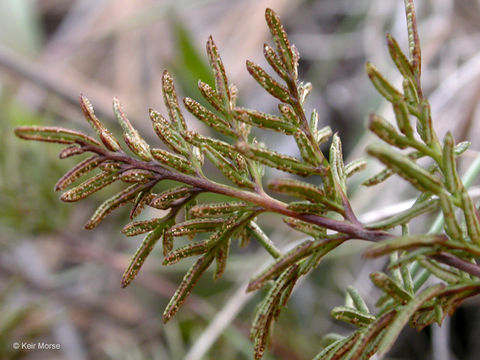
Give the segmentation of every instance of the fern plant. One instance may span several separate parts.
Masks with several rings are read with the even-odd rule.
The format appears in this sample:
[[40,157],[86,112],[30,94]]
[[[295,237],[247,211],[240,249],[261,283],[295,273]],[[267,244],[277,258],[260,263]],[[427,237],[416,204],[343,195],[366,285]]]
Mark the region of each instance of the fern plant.
[[[405,0],[409,45],[408,55],[404,54],[396,40],[387,34],[388,51],[403,79],[402,89],[397,89],[370,63],[365,69],[374,87],[393,107],[396,125],[375,114],[370,115],[369,128],[383,143],[369,145],[367,153],[385,165],[385,169],[363,184],[373,186],[393,175],[402,177],[418,190],[417,200],[410,209],[375,223],[364,224],[357,219],[347,195],[347,179],[366,165],[363,159],[344,164],[340,137],[328,127],[318,129],[318,116],[315,110],[308,114],[303,107],[312,85],[298,80],[299,53],[288,37],[274,10],[266,9],[266,19],[275,46],[264,45],[264,55],[277,77],[275,78],[257,64],[247,61],[247,70],[263,89],[278,100],[278,114],[270,114],[237,106],[237,88],[229,82],[217,48],[212,38],[207,39],[207,55],[216,81],[214,88],[200,81],[198,87],[210,109],[191,98],[183,99],[184,108],[196,118],[222,136],[215,138],[190,130],[177,96],[171,75],[166,70],[163,75],[163,92],[168,117],[150,109],[152,127],[166,148],[155,148],[146,142],[128,119],[117,99],[113,100],[113,110],[123,130],[123,145],[98,119],[90,102],[84,95],[80,96],[80,106],[96,137],[76,131],[55,127],[24,126],[15,129],[16,136],[24,139],[58,143],[68,145],[59,153],[62,159],[86,153],[91,154],[65,174],[54,187],[58,191],[66,190],[60,197],[65,202],[78,201],[116,182],[125,182],[125,188],[99,206],[84,228],[93,229],[111,212],[123,205],[131,205],[130,219],[134,219],[146,206],[169,211],[163,217],[129,223],[121,231],[127,236],[146,234],[122,277],[122,286],[126,287],[132,282],[157,242],[162,241],[164,264],[168,266],[190,257],[196,258],[164,311],[163,319],[166,323],[176,314],[206,269],[215,265],[214,279],[219,279],[226,269],[230,246],[237,240],[242,247],[254,238],[272,257],[272,264],[250,280],[247,291],[268,290],[254,317],[251,332],[255,359],[261,359],[267,347],[272,325],[287,302],[298,280],[313,270],[330,251],[351,240],[367,240],[374,244],[365,252],[367,257],[391,256],[387,270],[371,273],[371,282],[383,292],[372,313],[354,287],[347,288],[346,304],[332,309],[333,317],[354,325],[357,329],[347,337],[330,337],[330,342],[314,359],[368,359],[375,354],[382,356],[388,352],[404,326],[408,325],[420,329],[433,323],[441,324],[446,314],[452,314],[462,301],[480,292],[480,267],[475,263],[480,254],[480,216],[467,190],[473,179],[471,171],[462,181],[456,167],[456,158],[468,148],[468,143],[456,143],[450,132],[440,141],[433,127],[428,99],[423,94],[421,84],[421,53],[413,0]],[[257,221],[258,215],[267,212],[280,215],[286,225],[306,235],[310,238],[287,252],[281,252],[262,230]],[[293,157],[270,149],[251,134],[253,127],[279,132],[295,139],[302,158]],[[413,218],[439,209],[442,216],[426,234],[409,234],[407,225]],[[231,201],[212,203],[198,201],[198,195],[205,192],[226,195]],[[224,182],[213,181],[203,170],[206,159],[224,175]],[[264,167],[274,168],[289,175],[263,183]],[[179,184],[157,194],[157,183],[171,179]],[[175,246],[176,238],[187,237],[192,241],[185,246]],[[425,168],[416,161],[421,158],[430,158],[430,165]],[[328,155],[322,152],[319,145],[330,141]],[[290,203],[278,200],[276,194],[291,197]],[[393,235],[391,230],[401,226],[402,236]],[[321,178],[321,184],[309,180]],[[74,186],[83,176],[88,178]],[[424,282],[432,275],[427,287]]]

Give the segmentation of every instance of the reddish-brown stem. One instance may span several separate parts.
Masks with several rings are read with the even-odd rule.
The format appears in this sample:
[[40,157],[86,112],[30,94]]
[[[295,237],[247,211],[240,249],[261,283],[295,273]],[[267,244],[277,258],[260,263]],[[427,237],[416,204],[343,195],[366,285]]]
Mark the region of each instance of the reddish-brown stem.
[[146,162],[135,159],[121,152],[112,153],[103,148],[88,144],[82,143],[86,150],[104,156],[106,159],[118,161],[128,164],[134,168],[148,170],[154,173],[158,174],[159,179],[167,179],[176,181],[202,189],[206,191],[233,197],[260,206],[266,211],[277,213],[302,220],[317,225],[348,235],[352,238],[371,241],[378,241],[390,236],[387,232],[366,229],[362,224],[345,221],[341,221],[310,214],[300,214],[287,208],[287,204],[271,197],[265,193],[256,193],[234,188],[202,178],[192,176],[170,171],[155,161]]
[[480,266],[466,261],[448,253],[443,252],[429,257],[433,259],[444,264],[451,266],[467,273],[475,276],[480,278]]
[[[323,217],[311,214],[301,214],[287,208],[287,204],[271,197],[267,194],[263,192],[257,193],[234,188],[202,178],[192,176],[170,171],[155,161],[146,162],[135,159],[122,152],[113,153],[100,147],[80,142],[80,144],[88,151],[99,154],[107,159],[122,162],[128,164],[133,168],[148,170],[159,175],[157,180],[167,179],[177,181],[194,187],[200,190],[224,195],[255,204],[265,211],[277,213],[330,229],[345,234],[350,239],[358,239],[376,242],[393,236],[385,231],[367,229],[360,222],[347,220],[343,221]],[[475,276],[480,277],[480,266],[473,264],[447,253],[443,253],[430,256],[435,260]],[[349,217],[354,216],[353,211],[349,207]]]
[[355,224],[362,226],[355,214],[347,197],[344,192],[340,189],[339,190],[341,195],[343,208],[344,208],[344,215],[347,220]]

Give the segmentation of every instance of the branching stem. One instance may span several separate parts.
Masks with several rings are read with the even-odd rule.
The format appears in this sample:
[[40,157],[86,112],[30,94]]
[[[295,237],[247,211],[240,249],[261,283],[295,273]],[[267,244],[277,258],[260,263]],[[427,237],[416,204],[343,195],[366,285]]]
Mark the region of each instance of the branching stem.
[[157,174],[159,179],[167,179],[176,181],[202,189],[206,191],[233,197],[260,206],[266,211],[281,214],[327,228],[342,233],[346,234],[353,238],[370,241],[378,241],[392,236],[385,232],[377,230],[372,230],[365,228],[361,223],[352,223],[348,221],[342,221],[310,214],[300,214],[287,208],[287,204],[271,197],[265,193],[256,193],[238,189],[203,178],[200,178],[168,170],[155,161],[146,162],[135,159],[122,152],[113,153],[97,146],[85,143],[80,143],[89,151],[104,156],[108,159],[117,161],[129,164],[134,168],[147,170]]
[[467,273],[475,276],[480,278],[480,266],[466,261],[448,253],[442,252],[442,253],[435,255],[430,256],[430,258],[447,265],[454,267]]

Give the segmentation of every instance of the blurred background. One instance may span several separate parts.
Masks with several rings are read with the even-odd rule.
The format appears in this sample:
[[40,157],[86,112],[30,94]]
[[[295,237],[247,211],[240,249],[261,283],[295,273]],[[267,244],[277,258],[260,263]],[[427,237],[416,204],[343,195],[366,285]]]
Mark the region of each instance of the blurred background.
[[[255,307],[263,294],[245,295],[244,290],[249,277],[270,259],[253,244],[245,250],[233,246],[226,275],[215,284],[207,272],[178,315],[165,326],[160,315],[190,263],[185,261],[170,267],[161,267],[162,253],[156,248],[131,286],[121,290],[120,277],[141,238],[126,238],[119,231],[127,221],[127,208],[116,212],[94,231],[83,230],[83,225],[108,193],[107,189],[75,205],[61,203],[52,188],[59,177],[76,163],[74,159],[58,160],[58,145],[23,142],[13,136],[13,127],[28,124],[53,125],[90,131],[78,108],[78,94],[85,94],[108,126],[118,132],[111,110],[111,99],[116,95],[141,134],[157,145],[148,117],[149,107],[164,112],[160,77],[166,67],[174,76],[179,94],[198,98],[197,79],[212,82],[204,51],[206,39],[211,33],[219,48],[231,81],[238,86],[241,105],[275,113],[277,102],[261,89],[245,70],[246,58],[266,66],[262,56],[263,42],[271,42],[264,20],[264,8],[271,7],[279,13],[292,41],[301,52],[301,77],[315,86],[307,106],[319,110],[321,126],[330,125],[342,138],[347,159],[362,157],[365,144],[373,139],[365,133],[367,113],[374,111],[392,119],[390,109],[375,92],[364,72],[365,61],[371,61],[398,86],[400,78],[388,56],[384,35],[390,31],[406,50],[406,27],[402,0],[100,0],[0,0],[0,241],[0,359],[188,359],[252,359],[252,347],[247,336]],[[416,2],[424,60],[423,87],[430,98],[436,127],[441,137],[447,129],[452,129],[457,141],[472,140],[472,146],[459,165],[465,170],[480,148],[480,100],[480,0],[425,0]],[[360,254],[367,244],[353,242],[328,256],[315,273],[299,284],[275,328],[272,346],[265,359],[308,360],[321,350],[321,337],[330,331],[347,334],[351,329],[330,319],[331,307],[343,304],[344,288],[353,283],[373,307],[377,294],[368,279],[369,271],[384,267],[384,260],[366,262]],[[420,333],[406,329],[392,352],[390,359],[478,359],[480,318],[479,298],[466,302],[441,329],[435,327]],[[400,210],[416,194],[400,180],[392,179],[374,190],[361,187],[359,182],[380,168],[372,162],[365,172],[351,180],[352,205],[366,222]],[[263,216],[259,221],[281,249],[303,238],[287,229],[279,217]],[[257,136],[276,149],[295,155],[295,144],[289,139],[260,131]],[[14,350],[14,342],[40,342],[60,344],[60,350]],[[431,219],[427,217],[414,222],[411,231],[424,231]],[[205,134],[209,131],[189,118],[189,126]]]

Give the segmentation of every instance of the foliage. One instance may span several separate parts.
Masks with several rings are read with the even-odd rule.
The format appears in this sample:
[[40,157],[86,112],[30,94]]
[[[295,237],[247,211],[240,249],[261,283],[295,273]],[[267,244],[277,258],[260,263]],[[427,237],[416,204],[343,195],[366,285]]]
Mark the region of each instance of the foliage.
[[[113,110],[123,130],[123,146],[98,119],[89,100],[82,94],[80,104],[85,117],[96,133],[97,138],[75,131],[54,127],[22,126],[14,131],[22,139],[60,143],[68,146],[59,153],[61,159],[88,153],[92,154],[66,173],[56,184],[55,190],[66,190],[60,197],[65,202],[78,201],[115,182],[124,182],[126,187],[99,206],[85,227],[92,230],[112,211],[126,204],[132,205],[130,216],[132,220],[147,206],[167,211],[163,217],[129,223],[121,231],[128,236],[147,234],[121,278],[124,288],[132,282],[155,245],[161,238],[165,265],[171,265],[190,257],[197,259],[187,272],[164,312],[163,319],[166,323],[176,314],[203,273],[215,262],[214,279],[219,279],[226,269],[231,244],[237,240],[242,247],[253,238],[274,258],[272,264],[258,273],[249,283],[247,291],[266,289],[266,296],[258,307],[251,330],[255,358],[260,359],[265,352],[273,324],[286,304],[298,280],[313,270],[330,251],[350,240],[359,239],[376,243],[365,253],[367,257],[390,255],[389,273],[378,271],[371,274],[371,280],[383,293],[376,305],[378,309],[372,314],[354,287],[347,288],[346,305],[333,308],[331,316],[356,326],[356,330],[348,337],[336,337],[317,355],[315,359],[368,359],[374,354],[381,356],[387,353],[405,324],[420,329],[435,322],[441,324],[446,314],[452,314],[462,301],[480,292],[480,268],[475,261],[480,253],[480,222],[477,210],[467,191],[468,181],[462,181],[456,169],[456,158],[469,147],[466,143],[456,144],[450,132],[440,142],[433,127],[428,99],[423,94],[421,84],[421,53],[413,0],[405,0],[410,54],[405,55],[394,38],[387,34],[387,44],[392,59],[403,78],[402,90],[397,90],[371,63],[366,66],[368,76],[379,93],[392,104],[397,127],[376,114],[370,116],[369,129],[387,144],[371,144],[366,151],[385,165],[386,169],[364,183],[368,186],[375,185],[394,174],[403,178],[419,191],[415,204],[405,212],[373,224],[362,224],[352,210],[347,194],[347,179],[366,165],[362,159],[344,165],[341,138],[327,127],[319,129],[316,110],[307,115],[303,107],[312,85],[298,80],[299,52],[289,41],[277,15],[270,9],[266,9],[266,19],[275,46],[264,45],[265,58],[276,74],[275,78],[254,62],[247,61],[247,70],[263,89],[279,101],[278,114],[270,114],[237,106],[237,88],[229,82],[217,48],[212,38],[208,38],[207,49],[209,63],[214,75],[214,87],[200,81],[198,87],[209,108],[190,98],[183,99],[184,107],[197,119],[220,134],[217,139],[189,130],[170,75],[166,70],[163,76],[163,93],[169,119],[150,109],[151,124],[166,148],[153,148],[131,124],[117,99],[113,100]],[[281,215],[286,225],[312,238],[282,253],[257,225],[257,217],[266,211]],[[301,159],[270,149],[251,134],[253,127],[279,132],[296,139]],[[407,224],[416,217],[439,208],[444,218],[443,227],[432,226],[430,233],[409,235]],[[220,203],[200,202],[197,195],[205,192],[227,195],[231,200]],[[214,181],[204,173],[205,158],[223,174],[226,183]],[[275,168],[289,175],[263,184],[264,167]],[[157,183],[171,179],[179,184],[160,193],[155,192]],[[175,247],[176,239],[183,237],[192,239],[187,245]],[[319,146],[331,138],[329,153],[324,155]],[[294,198],[289,202],[279,201],[273,194]],[[401,226],[401,237],[387,232]],[[416,161],[427,157],[431,164],[426,167]],[[424,286],[431,274],[437,279]],[[86,176],[86,180],[72,187],[81,178]],[[321,185],[313,183],[321,178]]]

